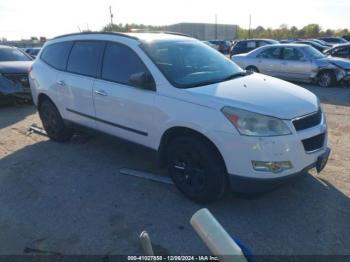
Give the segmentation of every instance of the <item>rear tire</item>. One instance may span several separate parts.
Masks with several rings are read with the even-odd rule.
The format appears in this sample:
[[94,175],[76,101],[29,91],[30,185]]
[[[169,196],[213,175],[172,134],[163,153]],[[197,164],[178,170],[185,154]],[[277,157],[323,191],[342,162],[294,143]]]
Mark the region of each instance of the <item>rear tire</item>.
[[43,124],[43,126],[46,131],[49,138],[54,141],[61,142],[65,142],[70,140],[73,134],[72,130],[66,127],[62,118],[58,110],[54,104],[48,99],[47,99],[43,101],[42,101],[39,108],[39,115]]
[[166,161],[169,174],[177,188],[185,195],[189,198],[197,202],[206,203],[214,201],[222,197],[224,194],[228,185],[226,169],[222,159],[215,148],[203,139],[190,136],[188,137],[180,137],[172,139],[166,148]]
[[320,72],[317,78],[317,84],[321,87],[329,87],[333,85],[334,85],[335,81],[335,76],[333,72],[331,71],[324,71]]
[[259,73],[259,71],[257,67],[253,66],[249,66],[245,69],[248,71],[256,73]]

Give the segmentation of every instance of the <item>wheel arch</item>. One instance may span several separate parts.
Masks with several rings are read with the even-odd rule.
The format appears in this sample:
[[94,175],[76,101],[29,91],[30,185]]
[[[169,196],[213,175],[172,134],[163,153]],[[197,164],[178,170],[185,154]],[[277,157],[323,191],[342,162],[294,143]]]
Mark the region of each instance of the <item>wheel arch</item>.
[[245,70],[248,70],[248,68],[255,68],[257,73],[261,72],[260,71],[258,67],[254,65],[249,65],[245,67]]
[[38,95],[37,102],[37,108],[39,109],[41,104],[42,104],[43,101],[48,100],[52,102],[54,104],[55,104],[51,98],[46,94],[45,93],[41,93]]
[[335,69],[331,68],[322,68],[317,72],[317,76],[318,76],[322,73],[324,72],[328,72],[332,73],[335,78],[337,74],[337,73]]
[[180,126],[176,126],[168,129],[162,135],[158,149],[158,162],[161,167],[164,167],[166,163],[166,157],[165,150],[167,146],[171,140],[177,137],[183,136],[192,137],[198,138],[205,142],[208,146],[212,148],[219,157],[224,165],[225,169],[226,170],[227,170],[225,162],[223,157],[218,148],[212,140],[202,133],[191,128]]

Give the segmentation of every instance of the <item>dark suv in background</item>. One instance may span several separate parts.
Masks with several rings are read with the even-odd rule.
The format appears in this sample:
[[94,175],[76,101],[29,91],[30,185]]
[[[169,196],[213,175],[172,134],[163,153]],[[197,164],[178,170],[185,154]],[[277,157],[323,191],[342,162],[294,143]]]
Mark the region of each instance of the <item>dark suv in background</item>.
[[232,47],[230,51],[230,57],[234,55],[243,53],[247,53],[259,47],[271,44],[277,44],[280,42],[270,39],[249,39],[245,40],[237,41]]
[[337,57],[350,59],[350,43],[348,44],[344,44],[338,45],[330,49],[325,52],[326,55],[330,55],[334,57]]
[[207,41],[209,42],[217,47],[216,49],[222,53],[224,54],[228,54],[230,50],[231,44],[231,42],[226,40],[209,40],[211,41]]
[[328,43],[333,45],[342,44],[348,43],[348,41],[341,37],[323,37],[319,38],[319,39],[324,41]]

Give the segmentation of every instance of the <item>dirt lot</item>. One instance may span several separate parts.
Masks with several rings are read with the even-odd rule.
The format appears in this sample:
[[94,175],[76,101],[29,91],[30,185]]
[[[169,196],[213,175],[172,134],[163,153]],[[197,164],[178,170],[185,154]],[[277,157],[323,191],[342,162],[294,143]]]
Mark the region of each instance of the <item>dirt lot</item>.
[[[189,220],[192,214],[201,207],[185,198],[172,186],[119,174],[120,168],[125,167],[157,173],[162,172],[156,168],[154,154],[148,149],[106,136],[78,136],[70,143],[62,144],[51,142],[46,137],[26,132],[31,123],[41,124],[33,105],[12,107],[0,108],[0,254],[18,254],[44,252],[55,252],[63,254],[129,254],[140,253],[138,236],[144,228],[150,233],[157,253],[168,254],[191,254],[208,253],[207,249],[190,227]],[[311,86],[305,86],[319,96],[326,112],[329,125],[329,136],[332,153],[328,166],[318,178],[313,174],[302,177],[272,192],[247,199],[230,194],[221,201],[207,206],[229,232],[252,249],[255,254],[327,254],[350,255],[350,119],[350,89],[337,88],[323,89]]]

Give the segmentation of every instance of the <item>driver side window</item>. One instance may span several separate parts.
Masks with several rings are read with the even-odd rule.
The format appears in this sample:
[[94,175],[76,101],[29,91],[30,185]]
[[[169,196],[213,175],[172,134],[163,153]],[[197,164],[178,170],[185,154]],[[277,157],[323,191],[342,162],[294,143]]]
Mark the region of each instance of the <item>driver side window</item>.
[[119,83],[127,85],[130,85],[129,80],[130,76],[134,74],[141,73],[150,73],[146,67],[136,53],[128,47],[124,45],[116,43],[107,43],[104,56],[102,73],[101,77],[105,80]]

